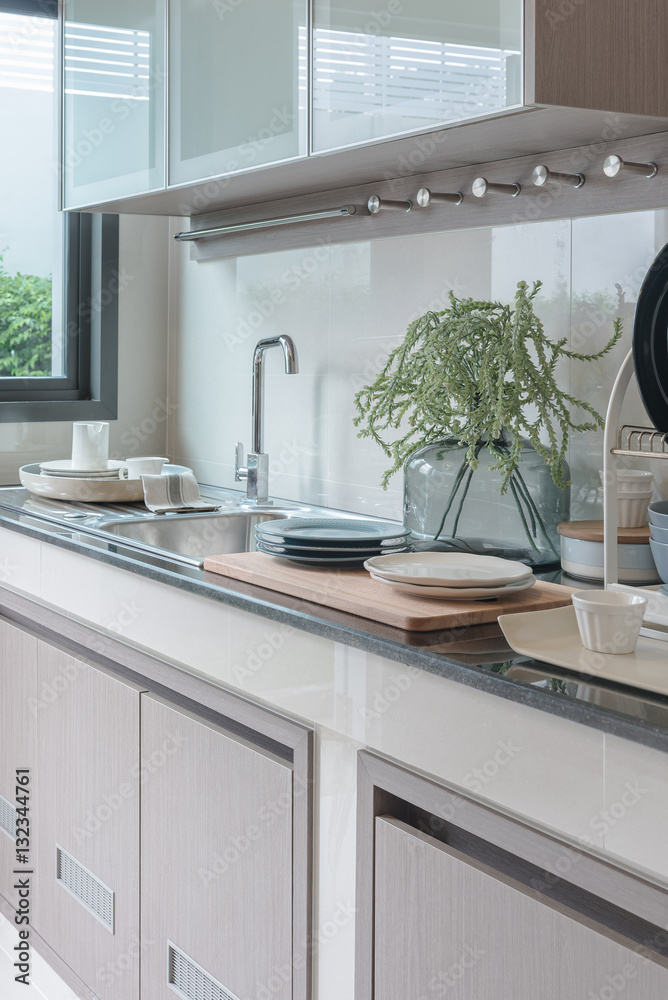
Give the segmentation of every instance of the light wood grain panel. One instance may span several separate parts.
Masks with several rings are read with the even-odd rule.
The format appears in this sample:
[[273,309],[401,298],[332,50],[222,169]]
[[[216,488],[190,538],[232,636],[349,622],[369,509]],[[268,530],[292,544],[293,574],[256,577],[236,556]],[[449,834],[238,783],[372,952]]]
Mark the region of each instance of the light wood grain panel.
[[[139,711],[139,687],[124,682],[41,641],[38,645],[39,709],[39,734],[37,754],[37,872],[34,900],[34,923],[41,936],[102,1000],[132,1000],[139,995]],[[56,881],[55,858],[57,843],[115,893],[115,917],[113,934]]]
[[601,996],[601,990],[613,988],[629,1000],[647,1000],[665,995],[668,988],[668,968],[639,954],[614,935],[539,898],[537,894],[391,817],[376,818],[375,901],[375,1000],[397,1000],[452,992],[460,1000],[497,1000],[500,996],[519,1000],[562,1000],[566,997]]
[[425,599],[399,593],[391,587],[372,579],[365,569],[313,568],[299,565],[258,552],[231,555],[212,556],[205,559],[205,570],[344,611],[409,631],[423,631],[472,625],[493,621],[508,610],[519,611],[545,610],[570,604],[572,588],[538,581],[534,586],[511,596],[501,597],[494,602],[454,601]]
[[[142,961],[142,996],[157,1000],[174,1000],[167,983],[167,949],[169,940],[241,1000],[255,1000],[265,990],[277,1000],[291,1000],[293,994],[292,971],[292,831],[293,776],[291,768],[281,761],[149,695],[142,696],[142,757],[145,762],[159,759],[142,788],[142,932],[147,943]],[[176,748],[172,754],[159,756],[166,740]]]
[[[565,537],[602,543],[604,541],[603,520],[583,520],[563,523],[558,526],[558,533]],[[618,528],[618,542],[633,544],[649,544],[650,532],[648,524],[637,528]]]
[[[665,885],[657,884],[623,864],[613,864],[607,859],[589,852],[576,843],[562,840],[472,798],[458,787],[435,781],[413,770],[368,751],[361,751],[358,779],[359,811],[364,810],[364,803],[372,802],[377,816],[378,794],[382,792],[414,805],[428,813],[521,858],[537,868],[558,873],[562,871],[566,857],[568,882],[618,908],[636,916],[641,920],[659,926],[665,923],[668,904]],[[373,816],[367,810],[365,819],[360,815],[359,822],[362,829],[373,826]]]
[[[16,806],[16,768],[31,768],[31,799],[29,820],[34,821],[37,816],[34,785],[35,779],[34,761],[37,689],[37,640],[21,629],[0,619],[0,793],[12,806]],[[0,893],[15,905],[17,900],[13,870],[16,866],[15,844],[4,831],[0,831]]]
[[535,35],[532,64],[535,75],[535,88],[532,99],[537,103],[582,108],[593,108],[625,114],[665,116],[668,110],[668,77],[665,66],[665,48],[668,37],[668,8],[664,0],[579,0],[561,3],[550,0],[530,0],[535,7]]
[[[191,222],[194,230],[290,215],[349,204],[360,207],[356,216],[210,238],[191,244],[191,257],[197,260],[315,246],[408,235],[610,213],[663,207],[668,201],[668,133],[662,132],[631,140],[620,116],[609,115],[587,134],[585,144],[549,153],[550,143],[538,148],[531,156],[504,155],[500,146],[493,146],[494,160],[486,164],[481,158],[469,166],[457,164],[449,145],[442,145],[440,161],[430,169],[418,146],[414,147],[416,171],[403,171],[397,177],[387,172],[373,183],[344,187],[317,194],[310,194],[203,214]],[[388,212],[370,216],[364,206],[372,193],[391,199],[413,201],[420,186],[443,192],[462,191],[465,199],[460,206],[434,204],[424,210],[416,207],[409,213]],[[630,160],[659,162],[660,172],[654,180],[629,175],[612,180],[603,175],[603,162],[609,153],[617,153]],[[586,185],[580,189],[553,183],[538,189],[531,182],[532,170],[541,162],[553,170],[567,173],[582,172],[586,177]],[[506,183],[519,182],[523,190],[517,198],[492,194],[481,200],[471,196],[472,181],[483,173],[488,179]]]
[[[422,172],[475,164],[489,164],[509,158],[571,148],[599,141],[612,120],[623,137],[643,136],[666,130],[668,126],[668,111],[661,118],[615,114],[578,108],[548,107],[529,107],[481,121],[461,123],[417,135],[336,152],[311,156],[301,161],[271,166],[155,193],[82,207],[94,211],[181,216],[186,218],[228,208],[264,205],[278,199],[306,196],[339,188],[342,184],[363,185],[412,176],[417,178]],[[340,227],[334,221],[328,232],[342,232],[350,228],[347,223]]]

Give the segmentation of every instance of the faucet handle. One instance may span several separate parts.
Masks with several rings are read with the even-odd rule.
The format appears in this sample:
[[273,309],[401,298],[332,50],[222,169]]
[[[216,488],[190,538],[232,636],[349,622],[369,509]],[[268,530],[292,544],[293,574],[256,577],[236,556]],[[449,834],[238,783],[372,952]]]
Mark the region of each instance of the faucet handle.
[[235,482],[240,482],[248,478],[248,471],[247,467],[243,467],[244,455],[244,447],[242,442],[237,442],[235,448]]

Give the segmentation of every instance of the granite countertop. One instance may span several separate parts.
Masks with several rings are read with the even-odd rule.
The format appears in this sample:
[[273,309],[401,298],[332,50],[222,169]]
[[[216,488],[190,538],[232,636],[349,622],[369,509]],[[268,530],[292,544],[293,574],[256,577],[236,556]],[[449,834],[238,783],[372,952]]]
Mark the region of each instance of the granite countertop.
[[[497,623],[422,633],[407,632],[366,619],[186,566],[181,566],[144,555],[121,544],[120,538],[109,541],[87,536],[85,530],[74,524],[48,524],[27,510],[31,495],[19,488],[0,488],[0,526],[177,588],[293,627],[394,660],[540,710],[658,749],[668,751],[668,698],[574,673],[517,655],[508,645]],[[580,582],[565,577],[563,582],[581,586]],[[558,582],[561,573],[551,574],[547,578]]]

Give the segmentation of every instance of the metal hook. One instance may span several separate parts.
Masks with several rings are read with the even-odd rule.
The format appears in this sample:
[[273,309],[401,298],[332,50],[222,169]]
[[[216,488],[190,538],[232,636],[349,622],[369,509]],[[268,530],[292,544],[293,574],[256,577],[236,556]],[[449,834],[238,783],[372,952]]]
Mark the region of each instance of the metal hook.
[[495,183],[489,182],[485,177],[477,177],[472,184],[472,194],[478,198],[484,198],[489,192],[496,193],[508,194],[516,198],[521,192],[521,187],[519,183],[513,183],[509,184],[501,183]]
[[411,212],[413,204],[410,200],[402,201],[397,201],[382,199],[377,195],[373,195],[369,197],[367,204],[368,211],[372,214],[377,214],[381,211],[387,210]]
[[541,164],[535,167],[532,173],[532,181],[534,186],[541,187],[545,186],[549,180],[559,183],[565,183],[577,189],[581,188],[585,184],[585,179],[584,175],[580,173],[572,174],[552,171],[546,166]]
[[605,175],[610,178],[614,178],[623,172],[641,175],[647,178],[653,178],[658,173],[658,167],[656,163],[652,161],[645,163],[632,162],[624,161],[622,157],[615,154],[611,154],[606,159],[603,167]]
[[428,206],[433,203],[449,203],[458,206],[462,203],[464,197],[461,192],[449,193],[443,193],[433,192],[428,188],[424,187],[417,192],[416,199],[418,205],[423,208]]

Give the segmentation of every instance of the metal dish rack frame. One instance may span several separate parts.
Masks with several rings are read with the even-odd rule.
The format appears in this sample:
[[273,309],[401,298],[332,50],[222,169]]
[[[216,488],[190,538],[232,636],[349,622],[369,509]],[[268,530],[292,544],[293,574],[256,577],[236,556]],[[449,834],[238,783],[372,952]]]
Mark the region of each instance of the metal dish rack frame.
[[[604,470],[603,497],[604,521],[604,585],[607,590],[618,585],[618,549],[617,544],[618,522],[617,497],[617,456],[647,459],[668,460],[668,433],[662,433],[652,426],[621,425],[621,411],[625,396],[634,373],[633,351],[629,351],[617,375],[609,401],[605,422],[603,466]],[[668,640],[668,632],[660,635],[652,632],[658,638]],[[642,593],[644,588],[625,588],[636,589]]]

